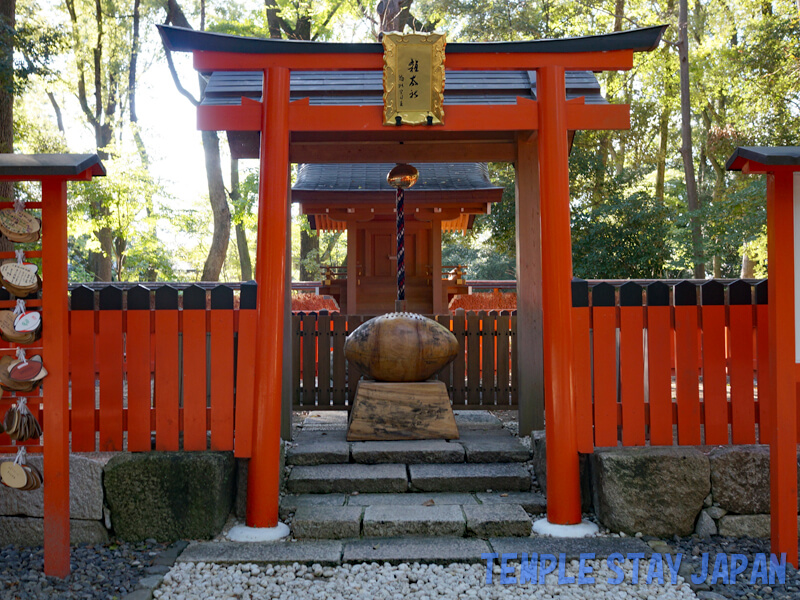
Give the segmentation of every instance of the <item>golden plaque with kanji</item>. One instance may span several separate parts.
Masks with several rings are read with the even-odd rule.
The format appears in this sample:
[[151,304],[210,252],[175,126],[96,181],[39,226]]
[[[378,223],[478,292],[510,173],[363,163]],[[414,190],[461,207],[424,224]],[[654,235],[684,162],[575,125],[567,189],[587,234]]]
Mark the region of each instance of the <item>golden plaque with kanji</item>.
[[444,124],[443,98],[445,79],[445,48],[446,42],[444,34],[411,34],[387,33],[383,37],[384,55],[383,88],[384,92],[384,125],[425,125]]

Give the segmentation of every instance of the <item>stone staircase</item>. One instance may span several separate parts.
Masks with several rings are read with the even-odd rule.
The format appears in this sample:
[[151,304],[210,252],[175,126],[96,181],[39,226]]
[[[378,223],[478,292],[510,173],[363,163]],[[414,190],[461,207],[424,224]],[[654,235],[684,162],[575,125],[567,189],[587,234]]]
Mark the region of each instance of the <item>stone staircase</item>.
[[461,438],[453,440],[346,442],[346,413],[313,413],[303,421],[287,451],[286,459],[290,469],[280,507],[281,518],[291,524],[293,535],[300,539],[335,539],[422,536],[488,537],[530,536],[532,516],[546,511],[545,497],[537,491],[530,464],[531,451],[493,415],[486,412],[465,411],[455,414]]

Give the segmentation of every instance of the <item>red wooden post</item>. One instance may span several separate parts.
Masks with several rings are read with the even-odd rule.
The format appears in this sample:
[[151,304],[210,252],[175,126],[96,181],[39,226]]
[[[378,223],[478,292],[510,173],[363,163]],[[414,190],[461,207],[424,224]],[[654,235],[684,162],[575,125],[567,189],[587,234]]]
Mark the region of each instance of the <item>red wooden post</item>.
[[69,470],[69,438],[68,363],[67,250],[67,209],[66,180],[60,179],[45,179],[42,183],[42,272],[45,277],[47,290],[42,299],[43,326],[42,331],[43,361],[49,371],[44,385],[44,409],[46,417],[46,433],[44,437],[44,566],[46,575],[64,578],[70,574]]
[[566,525],[581,523],[581,505],[578,454],[575,424],[575,399],[573,393],[571,276],[572,272],[568,168],[567,109],[565,91],[565,69],[561,66],[547,66],[537,70],[537,90],[539,114],[539,168],[541,192],[541,224],[544,358],[547,467],[550,477],[547,517],[550,523]]
[[270,67],[264,71],[264,85],[262,109],[263,121],[261,131],[257,261],[256,278],[258,284],[255,380],[255,405],[252,458],[249,465],[248,482],[247,525],[251,527],[275,527],[278,522],[282,378],[283,318],[285,282],[286,234],[289,154],[289,70],[284,67]]
[[797,487],[797,449],[795,356],[794,255],[793,176],[791,171],[780,171],[767,174],[767,216],[768,220],[769,298],[770,375],[769,398],[763,399],[770,403],[770,420],[771,553],[787,553],[787,563],[798,566]]

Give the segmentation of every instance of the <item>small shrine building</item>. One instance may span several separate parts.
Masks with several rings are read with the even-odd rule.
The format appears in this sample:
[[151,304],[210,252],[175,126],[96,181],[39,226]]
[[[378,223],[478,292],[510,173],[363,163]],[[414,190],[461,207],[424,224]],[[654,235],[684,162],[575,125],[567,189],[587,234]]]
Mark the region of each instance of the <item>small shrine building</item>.
[[[299,166],[297,180],[292,189],[292,201],[299,203],[301,214],[307,214],[312,231],[347,231],[347,259],[344,267],[324,267],[320,293],[335,298],[343,314],[381,314],[393,310],[396,296],[396,260],[395,190],[387,183],[386,176],[394,164],[303,164]],[[462,265],[442,265],[442,232],[466,232],[472,228],[476,215],[490,213],[492,204],[501,201],[503,188],[491,184],[486,163],[425,163],[419,165],[419,180],[406,197],[405,239],[406,299],[409,311],[425,314],[446,314],[449,301],[454,295],[468,293]]]

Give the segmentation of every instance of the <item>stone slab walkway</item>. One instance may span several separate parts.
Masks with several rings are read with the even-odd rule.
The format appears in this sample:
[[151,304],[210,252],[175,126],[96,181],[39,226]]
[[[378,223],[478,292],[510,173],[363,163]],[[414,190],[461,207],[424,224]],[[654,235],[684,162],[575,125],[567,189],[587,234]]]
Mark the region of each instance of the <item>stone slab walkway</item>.
[[637,538],[595,538],[569,539],[538,537],[526,538],[492,538],[485,540],[474,538],[441,537],[375,538],[359,540],[285,541],[266,544],[255,544],[224,542],[192,542],[180,556],[178,562],[229,564],[244,563],[267,564],[289,564],[293,563],[329,565],[369,562],[448,564],[452,562],[469,563],[483,563],[482,553],[550,554],[558,555],[564,552],[569,560],[578,558],[580,553],[593,552],[599,557],[606,557],[615,551],[623,554],[640,552],[648,556],[653,552],[649,545]]

